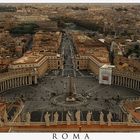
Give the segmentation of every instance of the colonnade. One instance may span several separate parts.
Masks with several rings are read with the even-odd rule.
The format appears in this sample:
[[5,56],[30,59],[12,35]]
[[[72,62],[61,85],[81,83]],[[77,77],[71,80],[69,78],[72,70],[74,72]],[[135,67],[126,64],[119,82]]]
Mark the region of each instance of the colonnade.
[[14,88],[23,86],[28,85],[37,84],[37,75],[25,72],[26,73],[11,73],[11,76],[9,72],[7,75],[3,75],[1,79],[0,80],[0,93],[6,91],[6,90]]
[[136,79],[133,78],[120,75],[112,75],[112,84],[122,86],[133,89],[140,91],[140,79],[138,78],[139,79],[134,78]]

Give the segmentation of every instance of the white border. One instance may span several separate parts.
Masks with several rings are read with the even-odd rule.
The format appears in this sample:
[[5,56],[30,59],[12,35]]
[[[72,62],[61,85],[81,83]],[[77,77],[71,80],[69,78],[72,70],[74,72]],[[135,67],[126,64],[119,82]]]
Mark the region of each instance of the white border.
[[[140,136],[140,133],[69,133],[65,132],[63,133],[11,133],[5,134],[7,133],[1,133],[0,135],[0,139],[3,140],[26,140],[24,139],[28,140],[139,140]],[[75,139],[75,138],[73,139],[73,135],[75,134],[76,136],[79,135],[79,138]],[[54,136],[52,135],[56,135],[57,137],[57,139],[52,137]],[[88,135],[88,139],[87,136],[85,139],[86,134]]]

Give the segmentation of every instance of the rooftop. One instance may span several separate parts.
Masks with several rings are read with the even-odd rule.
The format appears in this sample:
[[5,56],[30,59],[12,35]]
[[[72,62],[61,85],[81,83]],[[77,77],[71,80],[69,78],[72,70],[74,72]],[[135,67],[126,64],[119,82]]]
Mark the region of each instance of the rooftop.
[[92,38],[86,35],[79,33],[73,33],[72,35],[76,49],[78,54],[83,55],[89,55],[93,57],[95,59],[101,63],[105,63],[109,64],[109,53],[107,49],[106,44],[105,45],[102,41],[98,40],[94,39],[96,38]]
[[128,112],[130,112],[134,117],[136,119],[140,121],[140,112],[139,111],[135,111],[136,108],[140,107],[140,100],[137,100],[133,101],[125,101],[124,106]]
[[45,50],[49,52],[57,52],[57,51],[60,46],[61,33],[59,32],[44,32],[40,31],[36,33],[33,40],[33,50]]
[[31,63],[35,63],[39,61],[41,59],[43,59],[41,58],[45,55],[39,53],[31,52],[26,52],[28,53],[24,54],[24,56],[20,58],[13,62],[13,64],[22,64]]

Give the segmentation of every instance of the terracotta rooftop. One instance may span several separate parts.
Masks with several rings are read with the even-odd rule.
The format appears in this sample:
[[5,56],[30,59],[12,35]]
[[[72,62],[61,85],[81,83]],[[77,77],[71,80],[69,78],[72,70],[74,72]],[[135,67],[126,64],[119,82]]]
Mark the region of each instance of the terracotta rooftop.
[[39,53],[31,52],[29,53],[27,53],[22,57],[13,62],[12,64],[21,64],[32,63],[36,63],[41,59],[45,56],[44,55]]

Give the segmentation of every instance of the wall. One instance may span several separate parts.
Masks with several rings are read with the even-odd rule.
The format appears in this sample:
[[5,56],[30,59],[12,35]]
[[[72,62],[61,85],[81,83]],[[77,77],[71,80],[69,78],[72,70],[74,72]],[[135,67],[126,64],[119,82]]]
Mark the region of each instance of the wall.
[[7,72],[3,74],[0,74],[0,93],[6,91],[6,90],[14,88],[28,85],[37,84],[37,76],[35,71],[30,71],[32,70],[28,71],[29,70],[24,71],[19,70],[17,71],[12,72]]
[[126,72],[120,72],[114,69],[113,68],[112,80],[112,84],[122,86],[133,89],[139,91],[140,91],[140,75],[134,73]]

